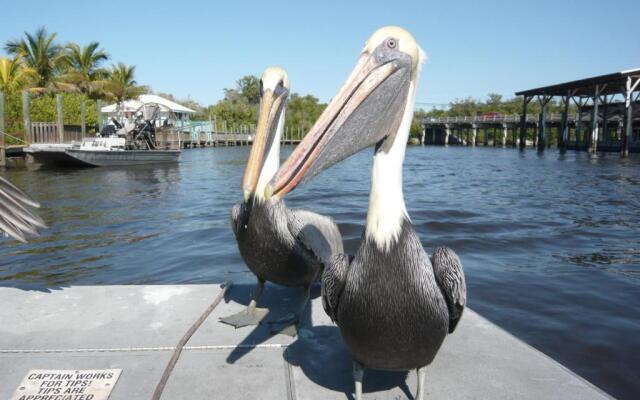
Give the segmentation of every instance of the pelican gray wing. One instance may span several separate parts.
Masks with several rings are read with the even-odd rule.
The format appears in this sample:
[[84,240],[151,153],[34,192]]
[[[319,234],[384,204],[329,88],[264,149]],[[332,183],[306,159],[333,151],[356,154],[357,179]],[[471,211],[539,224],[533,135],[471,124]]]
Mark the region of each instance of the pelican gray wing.
[[322,275],[322,302],[324,310],[334,322],[337,322],[337,311],[340,299],[346,282],[348,269],[350,262],[350,257],[345,254],[336,254],[326,266]]
[[463,269],[460,259],[454,251],[447,247],[437,247],[434,251],[433,255],[431,259],[436,280],[445,298],[449,313],[449,334],[454,331],[462,315],[466,302],[466,287]]
[[330,262],[333,255],[344,253],[341,234],[336,224],[332,218],[321,215],[305,210],[289,210],[288,215],[288,228],[292,235],[317,256],[325,266]]
[[22,242],[26,242],[26,235],[38,235],[37,228],[47,228],[41,218],[26,207],[34,207],[38,208],[39,204],[6,179],[0,177],[0,230],[18,240]]

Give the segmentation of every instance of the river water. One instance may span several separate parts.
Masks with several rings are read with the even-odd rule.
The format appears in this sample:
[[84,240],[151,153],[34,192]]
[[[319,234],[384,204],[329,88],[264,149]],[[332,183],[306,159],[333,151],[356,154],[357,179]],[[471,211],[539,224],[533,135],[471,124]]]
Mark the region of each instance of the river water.
[[[405,198],[410,216],[427,250],[443,244],[453,248],[462,258],[467,280],[469,305],[487,318],[619,398],[635,398],[640,392],[640,158],[621,160],[616,153],[590,157],[585,153],[548,151],[544,153],[495,148],[409,147],[404,168]],[[21,169],[0,172],[42,203],[41,214],[51,227],[39,238],[26,245],[0,238],[0,285],[26,288],[59,288],[73,285],[215,283],[230,279],[239,282],[254,282],[239,256],[229,223],[229,209],[241,198],[240,183],[249,147],[186,150],[179,166],[30,171]],[[287,198],[290,207],[306,207],[335,218],[343,234],[348,252],[357,248],[364,223],[368,197],[371,151],[366,151],[325,172]]]

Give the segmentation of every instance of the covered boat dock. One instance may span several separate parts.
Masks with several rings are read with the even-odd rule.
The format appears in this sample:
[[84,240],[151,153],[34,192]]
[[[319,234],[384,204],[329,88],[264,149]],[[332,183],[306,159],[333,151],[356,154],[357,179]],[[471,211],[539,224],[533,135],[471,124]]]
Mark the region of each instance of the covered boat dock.
[[[558,148],[563,149],[572,148],[578,150],[586,150],[593,153],[597,151],[619,151],[622,157],[628,156],[630,150],[640,152],[640,146],[635,145],[638,138],[638,126],[634,127],[640,120],[640,84],[640,68],[604,75],[517,92],[516,96],[523,96],[523,110],[520,120],[520,148],[524,147],[527,129],[527,106],[535,97],[542,108],[538,118],[536,141],[539,150],[544,150],[549,140],[546,112],[547,106],[552,99],[559,98],[564,108],[560,122],[560,134],[558,138]],[[577,109],[574,127],[574,139],[571,140],[571,128],[569,111],[572,102]],[[616,138],[611,138],[612,124],[616,133]],[[588,121],[583,120],[584,113],[589,116]]]

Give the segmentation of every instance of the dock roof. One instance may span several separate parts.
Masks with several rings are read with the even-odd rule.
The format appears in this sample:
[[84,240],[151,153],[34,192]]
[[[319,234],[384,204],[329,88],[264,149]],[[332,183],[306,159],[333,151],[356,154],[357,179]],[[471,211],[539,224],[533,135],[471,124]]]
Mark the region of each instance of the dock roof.
[[[570,93],[574,96],[593,96],[597,85],[602,85],[600,92],[601,95],[624,93],[627,77],[640,78],[640,68],[623,71],[594,77],[592,77],[548,86],[516,92],[516,96],[535,96],[539,95],[550,96],[565,96]],[[636,91],[640,91],[640,86],[637,86]]]

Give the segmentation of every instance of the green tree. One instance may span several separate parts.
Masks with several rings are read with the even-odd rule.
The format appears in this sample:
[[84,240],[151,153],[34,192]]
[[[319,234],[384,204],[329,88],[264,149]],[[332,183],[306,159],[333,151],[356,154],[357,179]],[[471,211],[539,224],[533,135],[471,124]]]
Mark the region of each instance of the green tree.
[[22,64],[20,56],[17,56],[12,59],[6,57],[0,58],[0,91],[7,93],[11,93],[16,92],[26,87],[38,77],[34,70]]
[[304,96],[294,93],[289,98],[287,107],[285,125],[295,132],[299,128],[303,129],[303,134],[310,129],[315,122],[326,107],[326,105],[319,102],[318,98],[311,95],[306,95]]
[[99,47],[99,42],[92,42],[82,48],[78,44],[70,43],[65,47],[66,52],[63,60],[67,70],[63,77],[65,81],[73,85],[82,93],[87,95],[92,98],[99,98],[103,96],[102,87],[102,81],[109,76],[109,71],[101,66],[102,64],[109,59],[108,53]]
[[135,79],[135,66],[129,66],[121,62],[116,65],[113,65],[109,74],[109,78],[101,83],[101,88],[109,97],[113,98],[117,103],[121,103],[126,100],[135,98],[147,92],[148,88],[144,86],[140,86]]
[[56,33],[49,34],[44,27],[40,27],[33,35],[27,32],[24,33],[25,37],[21,39],[8,41],[5,46],[5,50],[12,55],[21,57],[25,65],[33,70],[37,75],[33,89],[37,91],[68,90],[70,87],[58,81],[57,76],[63,66],[63,61],[64,55],[61,48],[55,41]]
[[236,90],[240,96],[244,98],[249,104],[254,105],[258,105],[260,102],[260,81],[256,76],[252,75],[247,75],[236,81]]

